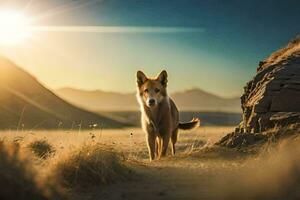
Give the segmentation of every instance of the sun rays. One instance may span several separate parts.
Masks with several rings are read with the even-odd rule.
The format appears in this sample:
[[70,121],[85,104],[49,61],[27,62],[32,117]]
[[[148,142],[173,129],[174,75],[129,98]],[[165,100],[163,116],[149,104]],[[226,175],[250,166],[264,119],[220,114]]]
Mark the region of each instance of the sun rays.
[[55,16],[64,14],[81,8],[87,6],[101,2],[101,0],[83,1],[72,1],[59,5],[47,10],[42,13],[35,16],[28,17],[23,13],[29,13],[30,8],[35,6],[35,4],[39,2],[33,0],[29,0],[23,8],[19,10],[0,10],[0,44],[11,45],[15,45],[27,39],[37,37],[36,35],[41,32],[45,32],[82,33],[123,33],[127,34],[132,33],[198,33],[205,32],[205,28],[195,27],[174,27],[152,26],[88,26],[90,25],[82,26],[62,26],[64,25],[50,26],[41,24],[44,19],[50,18]]
[[31,35],[30,26],[30,19],[26,17],[23,13],[14,11],[15,10],[1,10],[0,13],[0,43],[5,44],[14,44],[19,42],[23,40]]
[[33,26],[31,31],[40,32],[72,32],[93,33],[174,33],[195,32],[203,32],[206,30],[202,28],[173,27],[164,27],[136,26]]

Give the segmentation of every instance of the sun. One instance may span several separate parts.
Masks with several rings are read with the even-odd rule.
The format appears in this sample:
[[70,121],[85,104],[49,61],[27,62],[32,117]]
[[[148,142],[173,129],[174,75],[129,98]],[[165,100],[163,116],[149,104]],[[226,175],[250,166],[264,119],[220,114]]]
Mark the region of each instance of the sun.
[[15,11],[11,10],[0,10],[0,44],[6,44],[10,45],[12,44],[16,44],[22,41],[27,38],[31,35],[30,26],[30,19],[20,12]]

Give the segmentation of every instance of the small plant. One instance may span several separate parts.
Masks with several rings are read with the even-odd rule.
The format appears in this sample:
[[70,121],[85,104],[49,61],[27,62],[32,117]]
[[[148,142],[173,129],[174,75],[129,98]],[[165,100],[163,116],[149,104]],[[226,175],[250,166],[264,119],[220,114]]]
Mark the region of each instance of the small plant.
[[32,164],[30,160],[30,156],[23,151],[21,151],[19,144],[7,144],[1,141],[0,144],[0,199],[9,199],[20,200],[29,199],[42,200],[51,199],[50,191],[45,189],[42,185],[40,185],[36,179],[36,173],[33,169]]
[[35,155],[41,158],[45,159],[52,155],[54,152],[55,154],[55,148],[50,144],[49,144],[47,140],[41,139],[43,140],[38,140],[31,142],[28,146]]
[[129,167],[125,164],[125,160],[123,156],[116,152],[111,149],[108,149],[102,146],[96,144],[91,146],[85,146],[78,150],[67,155],[67,158],[60,160],[54,168],[54,175],[58,181],[64,186],[70,188],[86,188],[88,187],[109,184],[119,181],[128,179],[131,175],[131,171]]

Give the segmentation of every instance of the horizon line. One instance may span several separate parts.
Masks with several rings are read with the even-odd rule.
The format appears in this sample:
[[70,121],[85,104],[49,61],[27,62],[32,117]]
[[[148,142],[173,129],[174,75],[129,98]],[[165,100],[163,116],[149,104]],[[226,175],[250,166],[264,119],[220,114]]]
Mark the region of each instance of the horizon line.
[[[61,86],[63,87],[59,87],[51,88],[52,91],[56,91],[66,89],[79,90],[85,92],[94,92],[98,91],[108,93],[114,93],[126,95],[129,94],[134,94],[137,92],[133,91],[123,92],[111,90],[100,89],[88,89],[75,87],[69,86]],[[185,92],[193,90],[198,90],[221,98],[226,99],[240,98],[240,96],[239,95],[229,96],[228,97],[226,96],[220,95],[213,92],[208,91],[196,86],[193,86],[186,89],[178,90],[177,90],[170,92],[170,94],[179,93]]]

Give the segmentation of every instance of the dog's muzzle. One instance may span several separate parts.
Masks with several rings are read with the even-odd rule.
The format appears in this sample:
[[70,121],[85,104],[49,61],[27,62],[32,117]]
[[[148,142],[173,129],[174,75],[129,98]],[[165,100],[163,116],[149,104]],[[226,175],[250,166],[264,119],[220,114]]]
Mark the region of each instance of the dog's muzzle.
[[148,106],[151,107],[155,106],[156,104],[156,100],[154,99],[148,99],[147,102]]

